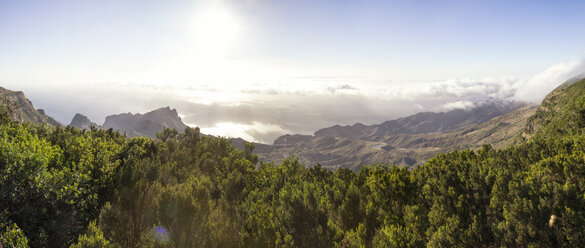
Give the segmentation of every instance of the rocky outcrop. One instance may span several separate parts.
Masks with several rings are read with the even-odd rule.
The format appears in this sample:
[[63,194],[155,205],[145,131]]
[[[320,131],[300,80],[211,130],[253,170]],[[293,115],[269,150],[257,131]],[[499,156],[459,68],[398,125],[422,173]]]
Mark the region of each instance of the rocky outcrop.
[[90,121],[90,119],[84,115],[77,113],[73,118],[70,124],[68,125],[71,126],[76,127],[80,129],[89,129],[92,127],[99,127],[98,125]]
[[180,132],[183,132],[187,126],[183,123],[176,110],[165,107],[143,114],[137,114],[127,113],[107,116],[102,128],[107,129],[111,128],[126,134],[130,137],[147,136],[152,138],[156,138],[156,133],[160,132],[164,127],[176,129]]
[[0,87],[0,105],[6,108],[12,120],[22,123],[27,122],[33,124],[48,124],[54,126],[63,126],[62,124],[50,117],[45,114],[44,110],[40,109],[39,110],[35,109],[31,101],[26,98],[23,92],[19,91],[13,91]]

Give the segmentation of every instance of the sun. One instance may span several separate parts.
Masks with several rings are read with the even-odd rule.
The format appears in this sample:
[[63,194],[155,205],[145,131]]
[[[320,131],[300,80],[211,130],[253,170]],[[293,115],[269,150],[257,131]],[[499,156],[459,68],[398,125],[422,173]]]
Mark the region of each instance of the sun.
[[180,24],[181,38],[172,41],[169,51],[172,51],[172,59],[165,63],[160,71],[184,81],[195,83],[231,86],[235,81],[242,82],[244,77],[249,77],[253,70],[251,63],[243,62],[242,51],[251,44],[250,40],[254,39],[254,28],[250,25],[249,18],[235,6],[229,5],[229,1],[201,1],[193,8],[186,11],[184,15],[179,18]]
[[241,33],[241,26],[234,14],[232,13],[226,8],[222,6],[212,6],[196,14],[193,23],[193,31],[192,38],[195,52],[194,56],[207,62],[222,60],[226,58],[230,49],[237,40]]

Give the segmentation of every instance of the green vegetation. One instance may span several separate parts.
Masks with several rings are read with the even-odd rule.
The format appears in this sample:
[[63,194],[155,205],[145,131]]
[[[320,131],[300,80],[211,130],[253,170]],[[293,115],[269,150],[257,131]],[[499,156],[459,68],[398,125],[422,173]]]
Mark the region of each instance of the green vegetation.
[[364,166],[357,173],[344,168],[333,172],[317,166],[306,168],[292,156],[279,165],[259,161],[250,143],[242,150],[235,149],[227,139],[204,136],[196,129],[187,128],[182,134],[170,128],[157,134],[157,140],[146,138],[128,138],[110,130],[63,128],[23,125],[4,120],[0,129],[0,241],[6,247],[324,247],[582,247],[585,242],[585,157],[585,99],[582,94],[572,94],[585,88],[585,80],[565,89],[563,95],[548,103],[548,109],[558,108],[563,110],[540,114],[532,119],[540,128],[532,130],[533,138],[521,145],[497,151],[488,145],[477,151],[468,150],[439,154],[425,164],[413,170],[385,165]]

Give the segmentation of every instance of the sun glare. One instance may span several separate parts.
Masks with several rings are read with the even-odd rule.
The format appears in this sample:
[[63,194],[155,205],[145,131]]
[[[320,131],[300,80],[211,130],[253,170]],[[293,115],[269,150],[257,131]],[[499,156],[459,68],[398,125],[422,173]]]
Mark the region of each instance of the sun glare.
[[193,38],[195,54],[198,60],[202,60],[206,62],[220,61],[225,59],[229,50],[237,39],[241,32],[241,27],[235,16],[227,8],[220,6],[214,6],[200,12],[195,15],[193,31]]

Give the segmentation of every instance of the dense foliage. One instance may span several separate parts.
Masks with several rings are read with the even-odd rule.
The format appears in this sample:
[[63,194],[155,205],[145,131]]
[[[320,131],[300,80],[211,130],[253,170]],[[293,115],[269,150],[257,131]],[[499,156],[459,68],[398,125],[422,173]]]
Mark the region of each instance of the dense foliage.
[[[292,156],[279,165],[257,161],[250,143],[242,151],[233,147],[229,140],[201,135],[198,129],[187,128],[183,134],[166,128],[154,140],[146,138],[127,138],[111,130],[79,130],[75,128],[51,128],[44,126],[19,125],[6,121],[0,127],[0,242],[7,247],[352,247],[583,247],[585,243],[585,139],[585,114],[585,105],[573,101],[563,115],[550,114],[542,129],[529,142],[502,150],[494,150],[488,144],[478,151],[455,151],[437,156],[414,170],[383,165],[366,166],[355,172],[345,169],[332,172],[317,166],[306,168]],[[574,128],[568,133],[549,125]],[[577,95],[571,98],[578,102],[585,98]]]

